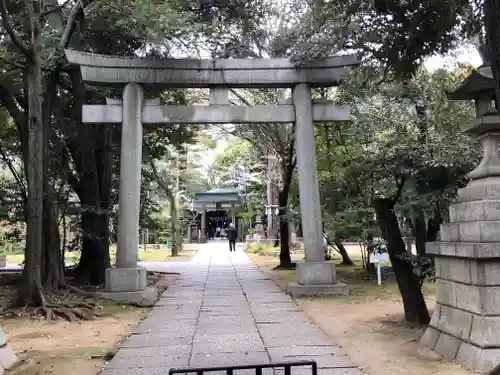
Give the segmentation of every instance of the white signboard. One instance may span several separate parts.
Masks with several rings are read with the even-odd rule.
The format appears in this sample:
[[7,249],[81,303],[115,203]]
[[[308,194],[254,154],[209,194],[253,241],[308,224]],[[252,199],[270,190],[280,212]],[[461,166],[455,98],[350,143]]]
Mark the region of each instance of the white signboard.
[[389,254],[387,253],[374,253],[370,255],[370,263],[375,263],[377,267],[377,277],[378,285],[382,285],[381,268],[381,263],[384,263],[389,261]]
[[389,254],[387,253],[375,253],[370,255],[370,263],[380,263],[389,262]]

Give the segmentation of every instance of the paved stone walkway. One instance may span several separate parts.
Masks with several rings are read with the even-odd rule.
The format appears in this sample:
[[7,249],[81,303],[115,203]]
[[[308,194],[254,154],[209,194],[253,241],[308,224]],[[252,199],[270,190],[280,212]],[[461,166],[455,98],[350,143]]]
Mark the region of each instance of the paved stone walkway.
[[[314,359],[318,363],[319,374],[344,375],[362,375],[341,349],[337,346],[299,310],[290,297],[285,294],[255,266],[242,250],[229,254],[226,242],[216,242],[205,244],[190,262],[169,264],[170,270],[178,270],[182,274],[175,284],[164,293],[157,305],[140,324],[103,371],[101,375],[146,375],[167,374],[171,367],[198,367]],[[309,375],[312,371],[305,368],[292,371],[293,375]],[[282,375],[284,370],[269,370],[262,373]],[[251,374],[255,371],[236,371],[235,375]]]

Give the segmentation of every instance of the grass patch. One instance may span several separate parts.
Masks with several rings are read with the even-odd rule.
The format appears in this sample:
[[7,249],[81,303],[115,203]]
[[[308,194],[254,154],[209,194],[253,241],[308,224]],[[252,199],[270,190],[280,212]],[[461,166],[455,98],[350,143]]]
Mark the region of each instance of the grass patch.
[[[390,276],[379,286],[376,279],[370,280],[365,277],[360,259],[352,259],[355,264],[353,266],[337,265],[336,270],[337,276],[337,280],[346,283],[352,288],[352,292],[350,296],[321,297],[344,303],[354,302],[368,298],[376,298],[378,299],[399,297],[400,293],[394,276]],[[258,253],[250,253],[249,256],[255,264],[257,264],[266,274],[270,278],[275,281],[284,291],[289,283],[296,280],[296,270],[273,270],[279,264],[279,260],[275,257],[257,254]],[[435,284],[431,282],[425,282],[422,288],[424,295],[435,295]]]
[[[276,247],[269,243],[263,242],[258,243],[254,242],[256,243],[251,243],[247,244],[245,251],[250,254],[254,254],[262,256],[268,256],[279,257],[280,251],[280,247],[278,246]],[[301,247],[291,248],[291,252],[296,255],[299,255],[305,253]]]
[[280,249],[279,247],[275,247],[271,244],[267,243],[249,243],[246,248],[246,252],[253,254],[264,256],[279,256]]
[[[352,266],[336,266],[337,279],[344,282],[352,287],[352,296],[365,297],[373,297],[377,298],[392,297],[400,295],[396,280],[393,275],[382,281],[382,285],[377,285],[377,279],[372,279],[370,280],[366,279],[360,259],[353,259],[355,264]],[[435,284],[431,282],[425,282],[422,288],[424,295],[428,295],[435,294]]]
[[103,316],[111,316],[115,317],[125,313],[127,313],[134,310],[140,309],[142,309],[137,307],[129,305],[126,305],[119,302],[117,302],[110,300],[103,299],[101,302],[103,310],[102,315]]
[[[197,251],[198,247],[195,245],[186,245],[177,257],[171,257],[171,249],[162,246],[158,249],[155,245],[150,245],[148,249],[140,248],[138,251],[138,260],[151,262],[158,261],[167,261],[175,259],[188,259],[193,256],[193,252]],[[80,252],[74,251],[65,253],[65,260],[66,266],[76,265],[80,258]],[[24,262],[24,253],[10,253],[6,255],[7,263],[20,264]],[[112,246],[110,249],[110,254],[111,262],[114,263],[116,256],[116,247]]]
[[140,261],[146,261],[150,262],[159,261],[167,261],[175,259],[187,259],[191,258],[193,254],[193,250],[187,250],[183,249],[176,257],[172,257],[170,249],[157,249],[145,250],[141,249],[138,253],[138,257]]
[[[66,252],[65,255],[65,262],[67,266],[70,266],[76,264],[79,260],[80,256],[80,252]],[[24,262],[24,253],[16,254],[12,253],[8,253],[7,255],[6,253],[6,259],[7,263],[9,263],[20,264]]]

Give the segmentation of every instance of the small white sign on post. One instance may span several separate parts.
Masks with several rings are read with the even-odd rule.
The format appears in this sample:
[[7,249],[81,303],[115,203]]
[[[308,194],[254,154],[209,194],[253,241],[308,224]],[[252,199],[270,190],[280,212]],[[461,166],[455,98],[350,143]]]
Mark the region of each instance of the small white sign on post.
[[381,285],[382,282],[381,277],[381,264],[389,261],[389,254],[387,253],[374,253],[370,255],[370,263],[375,263],[377,268],[377,277],[378,285]]

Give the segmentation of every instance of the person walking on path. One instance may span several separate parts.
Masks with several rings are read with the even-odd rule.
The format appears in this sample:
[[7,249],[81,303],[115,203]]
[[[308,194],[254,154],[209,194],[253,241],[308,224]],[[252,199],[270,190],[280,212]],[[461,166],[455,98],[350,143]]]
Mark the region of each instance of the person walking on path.
[[233,223],[230,223],[228,228],[226,232],[227,237],[229,241],[229,244],[230,252],[235,251],[235,245],[237,237],[237,230],[234,225]]

